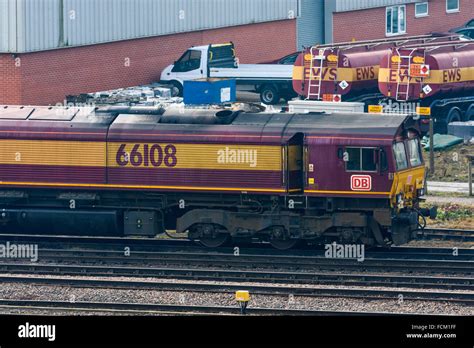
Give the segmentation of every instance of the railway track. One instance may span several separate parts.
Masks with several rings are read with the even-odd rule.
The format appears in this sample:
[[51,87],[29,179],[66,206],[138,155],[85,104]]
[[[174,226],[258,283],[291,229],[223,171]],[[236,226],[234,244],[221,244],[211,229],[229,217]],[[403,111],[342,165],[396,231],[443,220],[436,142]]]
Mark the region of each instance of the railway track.
[[[15,243],[37,244],[40,248],[63,249],[99,249],[103,251],[112,250],[124,250],[127,246],[135,252],[142,251],[159,251],[164,252],[171,251],[211,253],[217,251],[222,254],[235,255],[236,246],[221,247],[215,250],[200,246],[195,242],[184,239],[180,240],[112,237],[97,237],[34,235],[0,234],[0,243],[10,242]],[[394,257],[401,258],[428,258],[442,260],[453,258],[453,248],[431,248],[418,247],[394,246],[389,248],[374,248],[366,250],[366,256],[384,258]],[[324,248],[320,246],[306,246],[296,249],[281,251],[274,249],[267,242],[258,244],[244,244],[238,246],[239,253],[247,255],[286,256],[300,257],[324,255]],[[464,248],[459,248],[457,258],[470,257],[474,258],[474,249]]]
[[[458,254],[453,256],[453,249],[443,248],[393,247],[389,249],[375,249],[367,251],[363,263],[352,259],[332,259],[324,257],[324,249],[309,247],[282,252],[263,244],[239,246],[237,255],[233,246],[212,250],[201,247],[187,240],[166,240],[119,238],[32,236],[0,235],[0,240],[26,244],[35,243],[39,246],[39,262],[30,263],[19,260],[0,260],[0,281],[7,283],[17,283],[84,288],[173,291],[200,293],[230,293],[243,288],[255,295],[362,299],[360,300],[394,300],[423,301],[454,303],[471,307],[474,303],[474,280],[472,273],[474,262],[474,249],[458,249]],[[13,300],[0,300],[0,308],[69,312],[86,311],[90,312],[137,313],[184,315],[207,314],[238,314],[236,307],[227,307],[143,304],[97,303],[79,303],[36,301],[20,303]],[[265,315],[346,315],[345,312],[255,308],[252,314]],[[70,278],[70,276],[108,277],[108,279],[86,279],[82,277]],[[119,280],[115,277],[133,277],[135,280]],[[137,280],[150,277],[160,281]],[[124,253],[124,247],[130,248],[129,256]],[[377,290],[371,287],[384,287]]]
[[[142,315],[146,314],[175,315],[221,315],[225,314],[230,315],[240,315],[240,311],[239,307],[223,306],[187,305],[167,304],[139,303],[99,302],[82,302],[56,301],[26,300],[18,300],[0,299],[0,308],[16,311],[21,310],[35,310],[63,312],[72,312],[77,313],[78,311],[97,312],[109,312],[112,314],[137,314]],[[383,316],[415,315],[411,313],[369,312],[313,310],[288,308],[269,308],[249,307],[246,312],[250,315],[257,315],[314,316]]]
[[474,231],[470,230],[443,229],[432,229],[428,228],[423,231],[420,231],[418,234],[419,239],[426,240],[442,240],[451,241],[470,242],[474,242]]
[[459,260],[432,260],[399,258],[395,256],[388,258],[382,258],[377,254],[369,256],[361,262],[351,259],[337,259],[327,258],[323,255],[309,256],[298,256],[245,254],[237,256],[218,252],[154,251],[135,251],[126,256],[123,251],[79,249],[60,250],[56,249],[39,249],[39,260],[43,262],[56,263],[93,263],[97,264],[150,265],[216,267],[222,265],[227,268],[251,269],[255,268],[313,270],[337,271],[341,269],[359,271],[359,272],[368,271],[396,272],[397,271],[412,272],[454,274],[459,273],[471,273],[474,268],[474,259],[467,255]]
[[224,284],[220,283],[147,281],[104,279],[76,278],[64,277],[50,277],[14,276],[5,276],[0,276],[1,283],[10,283],[31,284],[37,286],[55,286],[81,288],[132,290],[177,291],[183,293],[223,293],[230,294],[236,291],[244,289],[250,291],[252,295],[263,295],[305,297],[335,297],[371,300],[393,300],[426,301],[437,301],[459,303],[474,306],[474,294],[465,292],[439,291],[422,292],[418,291],[393,289],[389,290],[350,288],[318,288],[278,285],[273,284],[263,285],[247,284],[243,286],[239,284]]
[[406,275],[369,274],[341,273],[304,272],[288,271],[284,272],[268,270],[261,271],[247,270],[232,270],[222,269],[153,267],[80,265],[38,264],[0,263],[0,272],[13,274],[70,275],[142,277],[154,277],[167,279],[222,281],[266,283],[305,284],[343,285],[358,286],[375,286],[443,289],[474,290],[474,278],[469,276],[457,277]]
[[[126,240],[122,245],[114,244],[115,250],[101,248],[104,244],[101,238],[83,238],[73,238],[73,242],[80,241],[76,245],[67,237],[53,240],[36,236],[32,239],[23,240],[24,236],[19,236],[22,240],[17,242],[39,243],[40,247],[38,255],[41,265],[34,263],[29,266],[22,261],[17,264],[10,264],[0,261],[0,266],[4,271],[13,272],[28,269],[44,272],[50,266],[49,272],[55,267],[65,267],[77,264],[89,267],[84,273],[90,272],[90,267],[105,265],[115,268],[115,272],[132,268],[138,272],[152,272],[151,276],[157,275],[152,269],[159,270],[158,275],[166,272],[164,266],[175,273],[180,269],[198,272],[197,268],[222,272],[226,270],[245,272],[264,270],[268,272],[282,270],[284,275],[289,275],[288,271],[297,271],[304,275],[313,272],[379,272],[390,273],[399,272],[405,274],[409,273],[455,275],[471,275],[474,268],[474,249],[460,249],[455,256],[452,249],[395,247],[390,250],[378,249],[367,252],[362,263],[352,259],[326,258],[323,250],[297,250],[285,252],[264,248],[242,248],[237,255],[234,248],[220,248],[214,251],[197,246],[193,243],[182,241],[160,241],[152,240],[153,248],[141,248],[142,244],[148,240]],[[124,245],[128,246],[129,253],[124,253]],[[0,240],[6,237],[0,234]]]

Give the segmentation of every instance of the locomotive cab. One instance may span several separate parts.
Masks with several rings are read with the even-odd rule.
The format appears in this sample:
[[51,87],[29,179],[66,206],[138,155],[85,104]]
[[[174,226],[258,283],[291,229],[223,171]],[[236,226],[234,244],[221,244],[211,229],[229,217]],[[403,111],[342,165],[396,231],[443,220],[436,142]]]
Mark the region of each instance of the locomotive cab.
[[395,137],[392,147],[393,159],[393,173],[388,174],[393,177],[393,182],[390,197],[390,202],[392,209],[392,239],[395,244],[403,244],[407,242],[412,238],[411,234],[415,233],[420,226],[419,221],[420,216],[425,216],[435,217],[437,211],[421,211],[419,206],[420,198],[424,195],[425,175],[425,167],[422,155],[422,151],[418,132],[410,129]]
[[391,201],[392,207],[399,209],[406,207],[415,207],[417,198],[424,195],[424,184],[425,170],[419,138],[415,132],[409,131],[406,137],[397,137],[392,147],[394,166],[394,180],[391,193]]

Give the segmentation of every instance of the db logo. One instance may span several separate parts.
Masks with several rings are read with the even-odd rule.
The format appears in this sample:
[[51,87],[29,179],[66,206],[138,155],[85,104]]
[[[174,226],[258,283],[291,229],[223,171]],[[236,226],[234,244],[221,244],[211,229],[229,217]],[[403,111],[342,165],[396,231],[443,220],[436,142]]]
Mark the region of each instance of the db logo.
[[372,188],[372,179],[370,175],[352,175],[351,178],[351,190],[356,191],[370,191]]

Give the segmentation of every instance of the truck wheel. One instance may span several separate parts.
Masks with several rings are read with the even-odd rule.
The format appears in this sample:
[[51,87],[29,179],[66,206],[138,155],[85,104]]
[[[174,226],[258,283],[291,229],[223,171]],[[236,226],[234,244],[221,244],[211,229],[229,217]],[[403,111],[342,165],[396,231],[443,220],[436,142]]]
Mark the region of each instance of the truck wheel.
[[448,124],[452,122],[456,122],[461,121],[462,117],[462,113],[459,108],[455,107],[454,107],[449,110],[448,114],[440,123],[438,127],[436,127],[435,132],[439,132],[441,134],[447,134],[448,132]]
[[262,103],[269,105],[274,105],[278,103],[280,99],[280,94],[278,89],[274,86],[270,85],[267,85],[261,88],[260,97]]
[[474,105],[471,105],[467,111],[465,117],[465,121],[474,121]]
[[178,88],[178,95],[176,96],[180,97],[183,97],[183,86],[180,82],[176,81],[171,81],[171,83],[177,90]]
[[448,114],[447,121],[448,124],[452,122],[460,122],[462,117],[462,113],[459,108],[455,107],[451,109]]

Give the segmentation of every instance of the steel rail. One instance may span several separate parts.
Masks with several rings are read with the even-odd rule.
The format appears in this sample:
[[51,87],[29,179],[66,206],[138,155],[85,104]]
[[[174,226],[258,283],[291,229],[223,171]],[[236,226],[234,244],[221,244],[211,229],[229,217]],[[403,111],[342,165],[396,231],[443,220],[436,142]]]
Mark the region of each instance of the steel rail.
[[234,267],[257,268],[255,267],[313,269],[336,270],[341,268],[361,271],[368,270],[377,270],[386,272],[401,271],[416,271],[438,273],[472,273],[474,269],[474,261],[468,260],[444,260],[393,258],[385,259],[366,257],[361,263],[355,259],[327,258],[321,255],[315,256],[286,256],[280,255],[276,256],[260,255],[255,254],[249,255],[244,254],[238,256],[220,253],[176,252],[142,251],[131,251],[131,255],[125,255],[123,251],[76,249],[65,250],[49,249],[40,249],[38,252],[40,261],[67,262],[85,262],[110,263],[147,265],[157,263],[171,265],[189,265]]
[[[206,252],[211,253],[217,250],[221,253],[234,254],[234,246],[215,249],[210,249],[198,246],[195,242],[187,240],[176,240],[144,238],[100,237],[85,237],[30,235],[0,234],[0,242],[33,243],[43,246],[60,248],[99,247],[103,250],[110,250],[127,247],[133,248],[134,251],[151,251],[155,250],[166,251],[173,251],[180,250],[190,252]],[[453,249],[433,247],[426,248],[420,247],[398,246],[387,249],[383,248],[375,248],[367,250],[367,255],[372,256],[387,257],[391,256],[402,257],[420,257],[422,256],[443,259],[442,258],[453,256]],[[308,256],[323,255],[325,250],[309,246],[304,248],[281,251],[274,249],[267,243],[259,243],[261,244],[239,245],[240,254],[259,254],[285,256]],[[466,248],[457,248],[458,256],[470,256],[474,257],[474,249]]]
[[66,265],[5,263],[0,263],[0,272],[17,274],[21,273],[59,275],[120,276],[154,277],[163,278],[222,281],[253,282],[297,284],[320,284],[366,286],[402,287],[419,288],[440,288],[474,290],[474,277],[451,277],[408,275],[355,274],[343,273],[290,272],[285,272],[269,270],[262,271],[190,268],[167,268],[126,266]]
[[[88,311],[97,312],[110,311],[116,314],[122,312],[126,313],[145,314],[163,314],[178,315],[217,314],[240,315],[240,311],[239,307],[221,306],[188,305],[143,303],[94,302],[47,301],[35,300],[18,300],[0,299],[0,308],[17,310],[20,309],[32,310],[77,311]],[[269,308],[253,307],[249,306],[246,311],[248,315],[268,315],[303,316],[385,316],[418,315],[421,314],[409,313],[373,312],[337,311],[320,310],[285,308]]]
[[73,278],[57,277],[40,278],[28,276],[0,276],[0,283],[31,284],[45,286],[62,286],[80,288],[136,290],[175,291],[197,293],[228,293],[244,289],[250,291],[252,295],[262,295],[306,297],[327,297],[332,298],[337,297],[369,300],[438,301],[474,305],[474,293],[446,291],[437,291],[423,292],[408,290],[391,290],[348,288],[316,288],[276,285],[245,285],[213,283],[180,282],[146,281],[126,280]]

